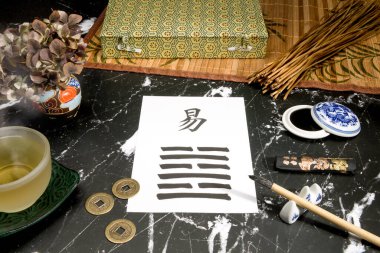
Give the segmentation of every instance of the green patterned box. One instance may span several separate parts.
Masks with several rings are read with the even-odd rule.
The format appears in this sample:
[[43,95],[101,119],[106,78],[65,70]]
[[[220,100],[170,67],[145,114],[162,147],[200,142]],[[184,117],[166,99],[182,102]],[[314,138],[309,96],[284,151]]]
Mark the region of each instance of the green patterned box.
[[260,6],[258,0],[109,0],[106,14],[101,33],[101,40],[103,52],[103,57],[108,58],[263,58],[265,55],[268,36]]

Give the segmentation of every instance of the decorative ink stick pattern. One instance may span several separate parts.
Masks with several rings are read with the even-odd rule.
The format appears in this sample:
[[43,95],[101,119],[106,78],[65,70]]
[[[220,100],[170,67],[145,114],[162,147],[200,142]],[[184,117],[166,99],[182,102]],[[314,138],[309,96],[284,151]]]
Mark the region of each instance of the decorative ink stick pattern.
[[[201,199],[232,200],[228,192],[232,189],[229,183],[231,180],[230,167],[227,163],[229,159],[228,155],[230,151],[227,147],[204,146],[195,148],[186,146],[166,146],[161,148],[162,153],[160,154],[161,162],[159,166],[161,170],[157,175],[160,179],[157,185],[159,190],[156,196],[158,200],[178,199],[185,198]],[[173,163],[172,160],[180,159],[184,163]],[[185,168],[188,172],[184,172]]]

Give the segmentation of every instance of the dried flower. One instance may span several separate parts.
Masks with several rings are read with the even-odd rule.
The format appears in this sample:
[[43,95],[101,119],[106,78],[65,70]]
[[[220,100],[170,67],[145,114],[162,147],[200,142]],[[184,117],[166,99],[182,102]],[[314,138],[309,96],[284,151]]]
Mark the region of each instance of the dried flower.
[[79,24],[82,20],[82,16],[75,14],[68,15],[65,11],[54,10],[48,18],[42,20],[36,19],[31,23],[24,23],[18,26],[18,29],[13,28],[9,28],[0,34],[0,96],[2,95],[9,100],[13,100],[25,97],[34,100],[38,99],[37,92],[46,85],[57,86],[61,88],[66,88],[65,82],[69,79],[72,74],[80,74],[83,68],[86,44],[81,37]]
[[37,19],[32,22],[29,29],[23,31],[28,33],[26,61],[26,65],[31,71],[30,79],[37,84],[42,84],[59,85],[63,88],[65,88],[64,84],[69,78],[71,74],[80,74],[83,68],[83,63],[82,59],[85,55],[84,51],[87,45],[83,41],[80,34],[79,24],[83,18],[79,15],[75,14],[68,15],[63,11],[53,11],[49,18],[42,21]]

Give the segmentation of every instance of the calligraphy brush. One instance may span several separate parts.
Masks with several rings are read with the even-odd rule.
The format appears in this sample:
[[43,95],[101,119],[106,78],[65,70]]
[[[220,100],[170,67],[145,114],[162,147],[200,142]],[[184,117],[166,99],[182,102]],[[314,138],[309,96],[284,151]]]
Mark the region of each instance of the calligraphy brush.
[[380,247],[380,237],[352,224],[341,218],[331,213],[324,209],[317,206],[282,187],[268,180],[254,175],[250,175],[249,177],[256,182],[270,189],[280,195],[290,200],[292,200],[299,206],[306,209],[323,218],[353,234],[379,247]]

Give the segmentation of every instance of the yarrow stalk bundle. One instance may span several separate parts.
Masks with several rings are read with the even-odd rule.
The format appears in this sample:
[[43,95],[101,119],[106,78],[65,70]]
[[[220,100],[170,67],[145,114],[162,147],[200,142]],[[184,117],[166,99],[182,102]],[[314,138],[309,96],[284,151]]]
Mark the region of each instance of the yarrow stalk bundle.
[[288,97],[290,93],[307,75],[310,70],[317,67],[327,60],[330,59],[346,48],[375,35],[380,31],[380,0],[342,0],[322,19],[320,24],[312,28],[305,34],[300,39],[284,56],[255,73],[248,78],[250,83],[259,83],[262,87],[263,94],[269,92],[272,97],[275,98],[284,93],[284,100]]

